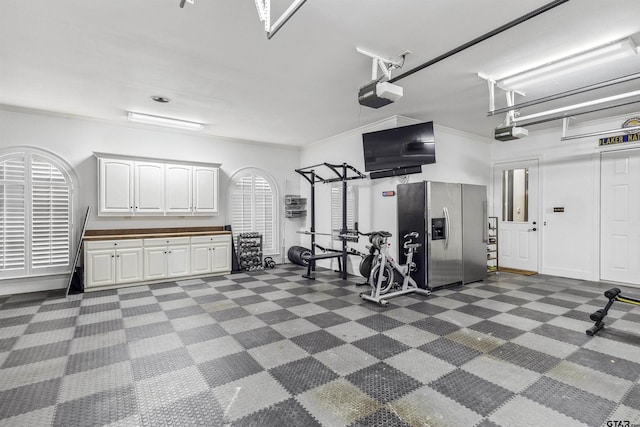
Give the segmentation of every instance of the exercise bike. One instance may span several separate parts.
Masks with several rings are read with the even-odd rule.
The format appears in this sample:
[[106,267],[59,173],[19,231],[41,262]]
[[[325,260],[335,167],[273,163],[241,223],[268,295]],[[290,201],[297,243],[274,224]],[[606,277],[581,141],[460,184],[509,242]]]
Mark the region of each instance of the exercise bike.
[[389,247],[388,238],[393,235],[385,230],[368,233],[370,242],[373,249],[379,252],[372,264],[368,278],[368,282],[371,287],[370,293],[364,292],[359,295],[364,299],[375,302],[383,306],[387,306],[389,297],[390,298],[415,292],[427,296],[431,294],[430,290],[419,288],[410,274],[415,270],[415,264],[412,260],[415,250],[422,245],[419,243],[412,243],[412,239],[417,238],[419,233],[415,232],[408,233],[404,237],[405,241],[403,247],[406,251],[407,260],[405,265],[398,264],[389,253]]

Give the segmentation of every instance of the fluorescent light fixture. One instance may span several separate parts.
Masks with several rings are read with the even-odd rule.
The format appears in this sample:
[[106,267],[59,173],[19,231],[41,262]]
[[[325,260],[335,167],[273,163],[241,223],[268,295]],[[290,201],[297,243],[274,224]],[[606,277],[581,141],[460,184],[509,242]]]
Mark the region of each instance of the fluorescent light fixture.
[[638,53],[638,47],[631,37],[619,40],[603,45],[566,57],[511,75],[502,78],[497,80],[497,84],[501,87],[509,89],[522,88],[537,82],[562,75],[567,74],[583,67],[590,67],[598,64],[612,61],[627,56],[633,55]]
[[520,122],[541,117],[552,115],[591,106],[619,100],[629,98],[636,96],[640,96],[640,89],[635,91],[633,91],[611,96],[594,100],[584,102],[572,105],[541,112],[535,113],[528,115],[514,118],[516,122]]
[[595,132],[576,135],[564,136],[559,139],[563,141],[583,138],[610,134],[614,133],[625,132],[631,132],[640,131],[640,126],[634,126],[630,127],[608,130]]
[[128,120],[132,122],[148,124],[181,129],[198,131],[204,129],[204,124],[193,122],[176,119],[165,117],[132,112],[128,112]]

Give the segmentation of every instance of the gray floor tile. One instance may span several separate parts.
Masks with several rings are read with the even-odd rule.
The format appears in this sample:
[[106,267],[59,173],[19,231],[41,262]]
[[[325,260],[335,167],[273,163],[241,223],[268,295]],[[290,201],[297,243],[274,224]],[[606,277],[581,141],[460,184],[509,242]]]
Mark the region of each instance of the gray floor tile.
[[345,377],[349,381],[368,395],[383,403],[387,403],[399,399],[420,387],[421,383],[384,362],[380,362],[376,364],[360,370]]
[[456,370],[432,382],[428,385],[437,391],[479,414],[487,416],[515,395],[514,393],[493,383],[463,370]]
[[72,354],[69,356],[66,368],[65,374],[68,375],[101,367],[124,361],[129,359],[127,344],[119,344],[113,346],[101,348],[84,352]]
[[137,381],[160,375],[194,365],[195,362],[186,349],[181,347],[176,349],[152,354],[134,359],[131,362],[133,377]]
[[462,365],[482,354],[482,352],[468,347],[464,345],[446,338],[440,338],[417,348],[418,349],[446,361],[446,362],[456,366]]
[[343,345],[345,342],[334,335],[323,330],[316,331],[296,336],[290,339],[296,344],[311,354],[313,354]]
[[47,407],[56,404],[62,377],[52,379],[7,390],[0,391],[0,418],[6,418]]
[[380,360],[383,360],[387,358],[403,352],[411,348],[410,347],[384,334],[378,334],[352,342],[351,344]]
[[292,395],[296,395],[310,389],[314,388],[338,378],[337,374],[317,359],[310,357],[287,363],[276,367],[269,370],[270,374]]
[[615,402],[604,399],[580,389],[565,384],[554,380],[544,376],[521,394],[525,397],[585,423],[599,425],[603,424],[616,406]]
[[514,364],[521,367],[540,373],[545,373],[557,365],[561,359],[535,350],[518,345],[514,343],[509,342],[491,352],[491,355],[497,358]]
[[242,352],[226,356],[199,364],[198,367],[203,377],[212,388],[243,378],[262,371],[263,369],[259,363],[246,352]]
[[134,391],[132,386],[125,387],[107,390],[78,399],[62,403],[57,406],[54,421],[54,425],[64,426],[79,425],[103,425],[116,422],[137,412],[137,405]]
[[56,358],[68,355],[70,346],[71,340],[58,342],[37,346],[16,350],[10,352],[2,365],[2,369],[34,363]]

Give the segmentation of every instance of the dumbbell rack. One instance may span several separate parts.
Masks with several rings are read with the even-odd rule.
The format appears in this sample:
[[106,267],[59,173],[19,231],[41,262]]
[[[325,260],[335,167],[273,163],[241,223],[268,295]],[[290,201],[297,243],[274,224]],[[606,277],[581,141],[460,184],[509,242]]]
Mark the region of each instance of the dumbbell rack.
[[250,233],[241,233],[238,237],[238,258],[240,269],[247,271],[263,270],[262,257],[263,254],[262,249],[262,235],[259,233],[252,232]]

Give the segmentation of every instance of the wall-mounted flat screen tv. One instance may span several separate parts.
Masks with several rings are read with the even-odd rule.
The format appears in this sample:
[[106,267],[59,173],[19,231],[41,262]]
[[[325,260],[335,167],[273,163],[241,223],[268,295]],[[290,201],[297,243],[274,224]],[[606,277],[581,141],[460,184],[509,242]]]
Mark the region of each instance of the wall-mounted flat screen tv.
[[396,169],[435,163],[435,143],[433,122],[427,122],[362,134],[365,166],[365,172]]

